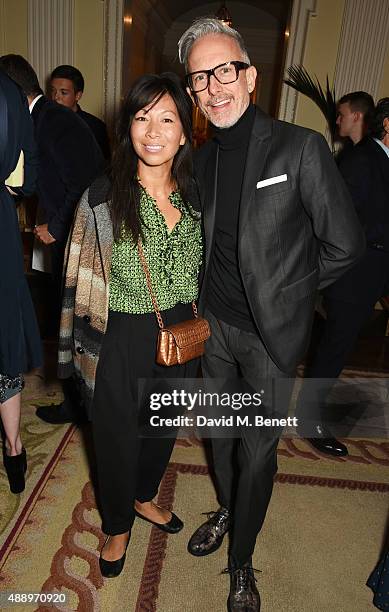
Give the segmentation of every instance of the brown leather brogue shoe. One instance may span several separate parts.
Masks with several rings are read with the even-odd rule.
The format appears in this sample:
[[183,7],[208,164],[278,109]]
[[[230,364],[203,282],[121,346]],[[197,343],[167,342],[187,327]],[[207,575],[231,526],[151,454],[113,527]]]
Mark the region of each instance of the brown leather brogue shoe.
[[194,533],[190,539],[188,545],[188,552],[195,556],[204,556],[212,553],[218,549],[221,545],[224,537],[231,525],[231,520],[229,510],[221,506],[216,512],[207,512],[208,520],[199,527]]

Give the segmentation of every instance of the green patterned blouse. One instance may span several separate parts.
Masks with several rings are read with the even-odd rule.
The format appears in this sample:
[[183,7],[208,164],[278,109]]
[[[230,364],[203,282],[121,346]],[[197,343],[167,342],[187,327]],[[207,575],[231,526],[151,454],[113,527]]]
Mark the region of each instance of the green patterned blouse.
[[[150,273],[153,289],[160,311],[174,307],[178,303],[189,303],[198,297],[198,274],[201,263],[202,249],[200,214],[190,208],[192,215],[188,212],[178,192],[171,192],[169,199],[173,206],[180,210],[182,216],[170,233],[155,200],[142,188],[140,200],[140,214],[143,221],[144,242],[143,249]],[[110,285],[109,310],[135,314],[154,312],[139,256],[137,247],[131,236],[115,242],[113,247],[110,277]]]

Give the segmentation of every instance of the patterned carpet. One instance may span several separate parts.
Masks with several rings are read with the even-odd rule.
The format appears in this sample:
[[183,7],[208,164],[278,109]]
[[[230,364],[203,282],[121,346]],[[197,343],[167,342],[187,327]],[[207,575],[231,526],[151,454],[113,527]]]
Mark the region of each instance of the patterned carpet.
[[[9,493],[4,471],[0,470],[0,491],[2,503],[0,519],[0,591],[65,592],[68,596],[67,604],[61,608],[52,605],[18,606],[18,610],[69,610],[113,612],[125,610],[131,612],[223,612],[228,591],[228,577],[219,574],[226,564],[227,540],[214,555],[199,560],[186,553],[187,538],[203,519],[201,513],[216,508],[215,494],[207,470],[202,444],[196,438],[179,441],[160,489],[158,503],[173,508],[184,520],[186,528],[177,536],[169,536],[139,520],[135,523],[123,574],[115,580],[103,580],[98,569],[98,552],[104,540],[91,482],[91,447],[88,429],[80,430],[72,426],[51,426],[36,420],[35,405],[60,401],[60,394],[55,383],[47,387],[37,375],[29,377],[24,397],[22,433],[29,460],[26,491],[18,497]],[[300,439],[282,439],[278,450],[279,470],[265,526],[259,538],[253,563],[261,572],[257,577],[265,612],[327,612],[333,610],[344,612],[365,612],[373,609],[371,593],[364,583],[377,561],[384,537],[389,497],[389,442],[381,440],[348,440],[350,455],[346,459],[324,457]]]

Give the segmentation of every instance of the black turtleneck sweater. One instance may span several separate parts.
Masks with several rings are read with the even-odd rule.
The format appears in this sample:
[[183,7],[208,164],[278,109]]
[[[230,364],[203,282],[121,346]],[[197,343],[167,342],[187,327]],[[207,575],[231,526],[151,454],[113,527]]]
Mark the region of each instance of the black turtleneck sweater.
[[239,269],[238,258],[238,228],[241,191],[249,141],[254,121],[255,113],[255,106],[250,104],[242,116],[233,127],[221,129],[215,128],[214,136],[219,146],[219,153],[215,228],[208,280],[206,304],[211,311],[216,317],[229,324],[245,331],[256,332],[256,328],[248,304]]

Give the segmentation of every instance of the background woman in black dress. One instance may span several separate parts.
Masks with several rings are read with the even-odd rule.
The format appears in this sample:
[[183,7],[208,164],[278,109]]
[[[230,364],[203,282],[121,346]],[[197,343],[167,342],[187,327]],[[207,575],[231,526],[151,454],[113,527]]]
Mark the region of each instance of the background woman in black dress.
[[[27,467],[25,450],[22,446],[19,427],[20,423],[21,392],[23,385],[23,373],[41,364],[42,359],[40,339],[33,306],[23,268],[23,255],[21,239],[15,203],[11,193],[18,195],[28,195],[33,192],[35,182],[37,161],[33,135],[33,127],[28,109],[27,102],[18,86],[0,70],[0,414],[5,437],[3,448],[4,463],[12,493],[20,493],[25,487],[24,475]],[[21,151],[24,155],[24,181],[22,187],[9,189],[6,185],[6,179],[16,167]]]

